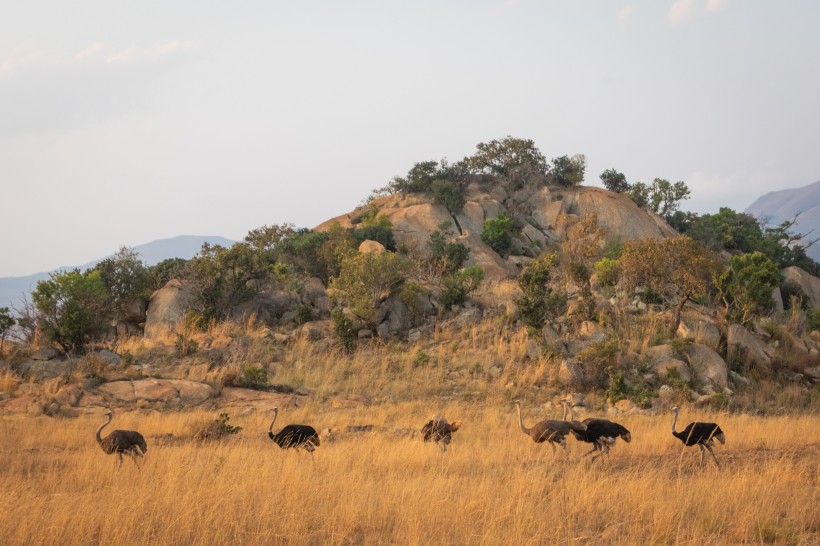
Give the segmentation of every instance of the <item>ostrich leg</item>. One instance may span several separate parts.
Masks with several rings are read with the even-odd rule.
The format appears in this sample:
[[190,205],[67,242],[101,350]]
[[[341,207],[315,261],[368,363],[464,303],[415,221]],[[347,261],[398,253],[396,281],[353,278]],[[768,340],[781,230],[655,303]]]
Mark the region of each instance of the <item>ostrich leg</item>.
[[706,447],[709,451],[717,467],[720,468],[720,465],[717,460],[711,447],[707,443]]

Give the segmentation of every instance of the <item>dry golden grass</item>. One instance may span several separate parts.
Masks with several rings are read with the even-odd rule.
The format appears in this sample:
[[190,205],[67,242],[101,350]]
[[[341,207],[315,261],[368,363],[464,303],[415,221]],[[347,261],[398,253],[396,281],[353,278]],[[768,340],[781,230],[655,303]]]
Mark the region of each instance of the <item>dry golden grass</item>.
[[[617,443],[608,462],[579,458],[588,446],[570,439],[567,458],[533,442],[516,428],[515,414],[510,404],[483,405],[443,402],[438,406],[409,403],[340,410],[314,403],[299,409],[283,408],[279,426],[294,421],[341,429],[347,424],[374,424],[374,432],[324,439],[314,458],[304,452],[282,451],[264,435],[271,415],[258,413],[230,418],[244,431],[222,442],[200,445],[189,439],[193,424],[216,415],[201,413],[123,413],[114,418],[113,428],[138,429],[148,438],[149,450],[141,469],[126,461],[118,470],[116,457],[104,455],[92,438],[100,419],[0,418],[0,541],[6,544],[555,544],[817,544],[820,540],[820,506],[818,475],[820,417],[801,415],[766,418],[737,415],[696,414],[685,408],[680,421],[717,420],[726,432],[728,444],[715,449],[724,468],[697,467],[698,448],[684,448],[670,433],[671,415],[625,417],[619,420],[634,432],[632,444]],[[417,429],[435,413],[464,421],[447,453],[400,432]],[[538,414],[534,408],[524,420],[532,423]]]

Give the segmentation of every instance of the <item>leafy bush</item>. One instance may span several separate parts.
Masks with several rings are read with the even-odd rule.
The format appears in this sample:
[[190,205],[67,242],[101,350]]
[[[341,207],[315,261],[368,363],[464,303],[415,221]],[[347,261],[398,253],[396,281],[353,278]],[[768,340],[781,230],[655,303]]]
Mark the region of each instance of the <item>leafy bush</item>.
[[268,380],[268,371],[266,367],[253,364],[246,364],[242,369],[240,373],[234,380],[234,386],[251,389],[268,391],[270,387]]
[[504,214],[497,217],[485,220],[482,233],[480,237],[482,241],[502,256],[507,254],[510,250],[512,242],[512,235],[514,228],[514,222],[512,218]]
[[463,209],[465,201],[464,191],[458,183],[452,180],[444,180],[438,179],[433,181],[430,187],[430,191],[434,201],[439,204],[445,207],[451,215],[459,214]]
[[331,314],[333,321],[333,331],[335,339],[346,352],[351,354],[355,349],[355,335],[354,335],[352,322],[346,317],[341,309],[335,309]]
[[294,320],[297,325],[301,325],[313,320],[313,308],[309,305],[303,304],[297,306],[295,310],[296,315]]
[[594,264],[594,271],[600,284],[606,286],[614,286],[617,284],[620,277],[620,267],[618,261],[610,258],[603,258]]
[[760,252],[750,253],[730,258],[730,267],[719,276],[717,282],[720,297],[723,301],[730,319],[745,324],[751,321],[753,317],[771,307],[771,293],[780,283],[780,273],[777,264]]
[[408,259],[396,253],[386,251],[361,253],[344,260],[339,275],[331,279],[330,286],[336,293],[336,297],[349,306],[355,315],[367,321],[372,321],[375,317],[375,313],[381,303],[390,297],[404,282],[407,277],[410,267],[410,263]]
[[431,259],[440,275],[445,275],[452,274],[459,270],[464,261],[469,257],[470,249],[461,243],[447,242],[446,235],[442,230],[436,230],[430,234],[428,245],[429,245],[432,255]]
[[518,279],[518,283],[523,292],[522,296],[514,301],[520,309],[523,322],[528,326],[534,328],[541,328],[546,319],[561,314],[566,303],[566,296],[562,291],[558,291],[549,286],[551,273],[558,262],[558,253],[545,254],[534,260],[524,269]]
[[236,434],[241,431],[242,427],[230,425],[228,422],[230,418],[228,413],[224,412],[219,414],[218,418],[211,422],[202,423],[192,426],[193,437],[198,441],[207,441],[218,440],[232,434]]
[[469,294],[476,290],[484,278],[484,271],[477,265],[475,265],[448,275],[442,278],[442,289],[441,304],[448,308],[454,305],[460,305],[465,302]]

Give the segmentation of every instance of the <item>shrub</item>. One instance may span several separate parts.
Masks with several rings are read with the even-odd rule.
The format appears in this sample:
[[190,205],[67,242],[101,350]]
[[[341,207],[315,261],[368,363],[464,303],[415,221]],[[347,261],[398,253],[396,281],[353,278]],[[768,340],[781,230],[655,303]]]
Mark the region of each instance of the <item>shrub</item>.
[[336,297],[348,305],[354,314],[364,320],[373,321],[379,305],[393,294],[404,283],[410,268],[410,263],[408,259],[396,253],[386,251],[361,253],[344,260],[339,275],[331,279],[330,286],[337,293]]
[[603,258],[594,264],[594,271],[600,284],[604,286],[615,286],[618,282],[620,275],[620,268],[617,260],[609,258]]
[[258,390],[269,390],[268,375],[268,371],[266,367],[253,364],[246,364],[242,369],[240,373],[234,380],[234,386]]
[[355,349],[355,335],[354,335],[352,322],[347,318],[341,309],[335,309],[331,314],[333,321],[333,329],[334,337],[341,347],[348,353],[352,353]]
[[448,308],[454,305],[460,305],[465,302],[469,294],[476,290],[484,278],[484,272],[477,264],[449,275],[442,278],[442,289],[441,304]]
[[224,412],[219,414],[218,418],[211,422],[203,423],[193,426],[192,434],[195,439],[199,441],[205,441],[218,440],[232,434],[236,434],[241,431],[242,427],[230,425],[228,422],[230,418],[228,414]]
[[555,316],[561,313],[566,303],[566,295],[561,291],[555,290],[549,286],[551,272],[558,262],[558,253],[545,254],[534,260],[524,269],[518,279],[518,283],[523,292],[522,296],[515,301],[521,312],[523,322],[528,326],[534,328],[541,328],[547,318]]
[[470,249],[461,243],[448,242],[446,238],[446,234],[442,229],[431,232],[428,243],[432,254],[431,259],[434,265],[435,270],[441,275],[446,275],[454,273],[459,269],[465,260],[469,257]]
[[503,214],[497,217],[485,220],[481,236],[481,240],[501,255],[506,255],[510,250],[512,243],[512,235],[514,227],[514,223],[513,219],[505,214]]

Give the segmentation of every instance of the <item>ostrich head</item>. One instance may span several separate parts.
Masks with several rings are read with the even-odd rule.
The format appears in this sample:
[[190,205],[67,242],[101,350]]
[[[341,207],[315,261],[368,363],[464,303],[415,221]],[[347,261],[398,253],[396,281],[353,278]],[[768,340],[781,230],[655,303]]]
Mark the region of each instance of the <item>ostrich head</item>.
[[621,435],[622,440],[628,443],[632,442],[631,441],[631,434],[630,432],[626,432],[626,433]]
[[677,414],[679,410],[680,409],[676,406],[671,408],[671,411]]
[[113,416],[113,411],[111,409],[107,409],[104,413],[105,416]]
[[461,426],[461,421],[454,421],[454,422],[450,424],[450,428],[451,432],[454,432],[458,430]]

